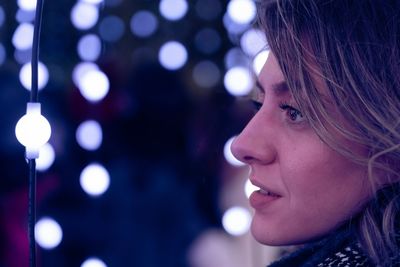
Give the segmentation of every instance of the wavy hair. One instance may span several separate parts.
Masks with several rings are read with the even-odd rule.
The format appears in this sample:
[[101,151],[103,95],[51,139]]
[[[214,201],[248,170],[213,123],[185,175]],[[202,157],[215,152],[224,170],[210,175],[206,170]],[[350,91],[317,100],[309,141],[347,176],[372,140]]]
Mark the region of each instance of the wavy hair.
[[[293,97],[315,131],[324,142],[350,160],[365,166],[374,197],[365,206],[357,218],[358,235],[361,246],[373,262],[379,266],[391,266],[392,259],[399,255],[400,171],[400,1],[394,0],[379,1],[375,0],[258,0],[259,24],[266,34],[269,47],[276,57]],[[369,152],[367,157],[349,149],[342,140],[338,140],[337,133],[347,141],[358,144]],[[321,85],[317,85],[316,80],[322,80],[326,92],[321,92]],[[343,120],[335,118],[335,113],[340,115]]]

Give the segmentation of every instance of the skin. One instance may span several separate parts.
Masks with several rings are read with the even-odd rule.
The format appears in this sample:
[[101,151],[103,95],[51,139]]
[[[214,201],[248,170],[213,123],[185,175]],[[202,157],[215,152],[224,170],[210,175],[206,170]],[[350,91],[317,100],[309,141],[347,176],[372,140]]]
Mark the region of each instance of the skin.
[[[231,149],[236,158],[250,166],[250,179],[253,184],[266,190],[273,192],[280,196],[272,201],[255,205],[250,201],[255,209],[251,230],[254,237],[260,242],[267,245],[294,245],[314,240],[329,233],[358,212],[370,197],[370,192],[367,180],[366,169],[347,159],[332,149],[321,140],[309,125],[296,106],[284,82],[284,78],[274,55],[271,52],[260,74],[257,100],[261,107],[242,132],[233,143]],[[351,143],[346,145],[350,148],[360,152],[360,148]],[[280,107],[281,102],[288,105],[284,108]]]

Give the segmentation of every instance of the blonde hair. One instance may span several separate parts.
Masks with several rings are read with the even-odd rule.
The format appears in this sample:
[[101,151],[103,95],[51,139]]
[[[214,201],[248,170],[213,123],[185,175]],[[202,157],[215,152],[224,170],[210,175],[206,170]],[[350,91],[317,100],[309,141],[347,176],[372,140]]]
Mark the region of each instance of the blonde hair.
[[[398,216],[400,209],[400,23],[400,3],[396,0],[377,1],[373,0],[306,0],[259,0],[259,23],[265,32],[271,51],[275,54],[292,94],[302,112],[321,139],[331,147],[351,160],[366,167],[374,196],[357,217],[358,223],[358,233],[360,244],[372,261],[379,266],[391,266],[392,259],[400,254],[398,237],[400,224]],[[368,158],[349,149],[333,132],[337,133],[346,140],[366,148],[369,153]],[[327,89],[324,95],[316,84],[316,79],[323,80]],[[340,115],[343,121],[335,119],[334,112]]]

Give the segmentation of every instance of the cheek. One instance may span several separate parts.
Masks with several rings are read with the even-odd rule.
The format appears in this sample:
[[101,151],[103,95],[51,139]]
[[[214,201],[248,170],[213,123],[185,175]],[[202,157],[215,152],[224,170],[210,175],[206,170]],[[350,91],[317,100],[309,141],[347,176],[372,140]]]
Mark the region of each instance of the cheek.
[[303,210],[306,216],[308,215],[317,216],[317,214],[330,220],[342,220],[354,213],[368,198],[369,192],[365,169],[346,159],[334,151],[327,147],[318,146],[313,148],[309,146],[305,153],[288,163],[291,166],[286,168],[286,174],[282,168],[282,178],[287,190],[291,207],[295,210]]

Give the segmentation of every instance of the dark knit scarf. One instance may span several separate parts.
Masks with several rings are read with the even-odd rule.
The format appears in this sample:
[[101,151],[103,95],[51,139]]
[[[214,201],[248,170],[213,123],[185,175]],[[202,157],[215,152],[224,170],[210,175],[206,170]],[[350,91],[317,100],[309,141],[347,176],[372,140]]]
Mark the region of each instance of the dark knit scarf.
[[268,267],[318,267],[335,266],[333,267],[347,266],[351,267],[356,266],[373,266],[369,261],[366,255],[364,254],[359,246],[353,230],[348,226],[343,226],[333,233],[322,239],[309,244],[273,263]]

